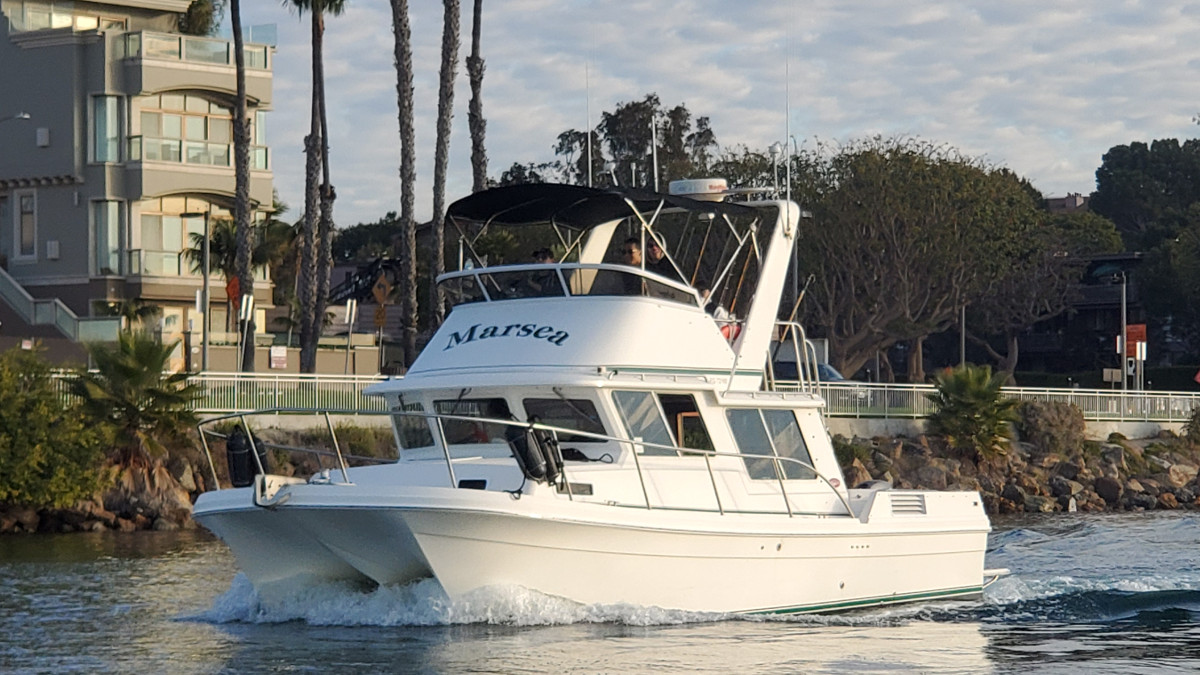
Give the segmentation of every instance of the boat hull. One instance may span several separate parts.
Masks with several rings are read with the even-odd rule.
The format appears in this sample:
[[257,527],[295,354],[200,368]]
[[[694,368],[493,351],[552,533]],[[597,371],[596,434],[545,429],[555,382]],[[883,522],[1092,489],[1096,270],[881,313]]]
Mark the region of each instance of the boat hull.
[[977,596],[981,591],[987,524],[961,522],[881,530],[852,518],[678,512],[571,503],[474,491],[416,488],[406,497],[395,496],[369,505],[360,500],[305,499],[302,494],[272,510],[253,507],[227,508],[198,504],[197,519],[229,544],[246,574],[262,592],[283,581],[287,587],[316,579],[369,581],[388,585],[434,577],[452,599],[486,586],[519,586],[586,604],[624,603],[694,611],[729,612],[819,612],[926,599]]

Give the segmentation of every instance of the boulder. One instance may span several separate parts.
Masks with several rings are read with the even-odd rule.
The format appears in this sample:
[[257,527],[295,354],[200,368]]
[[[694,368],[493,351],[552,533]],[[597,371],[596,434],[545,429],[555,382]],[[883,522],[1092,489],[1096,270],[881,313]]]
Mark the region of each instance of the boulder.
[[869,472],[857,457],[851,464],[846,470],[844,476],[845,482],[848,487],[855,487],[865,482],[873,480]]
[[1124,447],[1116,444],[1103,444],[1101,450],[1101,457],[1108,463],[1113,465],[1122,471],[1126,471],[1127,467],[1125,459],[1126,451]]
[[1142,483],[1137,478],[1130,478],[1125,483],[1124,488],[1124,492],[1129,493],[1144,493],[1146,490]]
[[1026,499],[1026,492],[1015,484],[1009,482],[1003,489],[1001,493],[1001,497],[1006,500],[1015,504],[1024,504]]
[[1172,463],[1166,459],[1156,455],[1146,454],[1144,455],[1148,465],[1159,470],[1165,471],[1171,467]]
[[1131,510],[1150,510],[1155,508],[1158,504],[1158,499],[1151,495],[1143,493],[1135,493],[1126,495],[1125,499],[1127,508]]
[[1023,504],[1025,512],[1036,513],[1043,513],[1055,511],[1058,507],[1057,501],[1049,497],[1037,495],[1028,495]]
[[1076,497],[1085,490],[1084,486],[1080,483],[1076,481],[1067,479],[1060,475],[1052,478],[1050,482],[1051,494],[1056,497]]
[[1079,465],[1069,461],[1060,463],[1057,468],[1058,475],[1068,480],[1074,481],[1079,476],[1081,469]]
[[0,510],[0,533],[24,532],[29,533],[38,531],[41,519],[36,509],[30,507],[10,506]]
[[930,464],[919,468],[916,472],[916,479],[919,485],[925,489],[938,490],[945,490],[948,484],[947,470],[941,466]]
[[1179,503],[1177,500],[1175,495],[1169,492],[1162,492],[1158,497],[1158,507],[1162,509],[1175,509],[1179,507]]
[[1117,479],[1106,476],[1100,476],[1093,482],[1093,488],[1096,494],[1104,500],[1108,505],[1115,505],[1121,497],[1124,491],[1122,484]]
[[1173,487],[1180,488],[1186,485],[1196,478],[1200,469],[1194,466],[1185,464],[1174,464],[1167,469],[1165,478],[1166,482]]

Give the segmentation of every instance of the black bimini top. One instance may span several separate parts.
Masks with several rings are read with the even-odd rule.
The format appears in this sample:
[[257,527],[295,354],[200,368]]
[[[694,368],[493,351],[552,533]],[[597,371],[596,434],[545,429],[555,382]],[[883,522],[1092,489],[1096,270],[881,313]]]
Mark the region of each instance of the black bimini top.
[[699,201],[684,197],[656,193],[646,190],[623,188],[591,188],[567,184],[539,183],[500,187],[474,193],[451,204],[446,213],[451,219],[509,226],[548,223],[583,230],[632,215],[630,203],[640,213],[652,212],[663,205],[693,211],[734,215],[748,215],[755,212],[748,207],[731,203]]

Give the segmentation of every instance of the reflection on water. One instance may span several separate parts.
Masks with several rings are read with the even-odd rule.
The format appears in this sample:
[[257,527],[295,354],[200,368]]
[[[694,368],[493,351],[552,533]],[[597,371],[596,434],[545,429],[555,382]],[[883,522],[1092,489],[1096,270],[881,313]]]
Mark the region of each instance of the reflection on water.
[[585,607],[516,588],[495,588],[450,603],[433,582],[367,591],[335,586],[298,589],[269,603],[259,600],[222,544],[198,532],[71,535],[0,538],[0,672],[259,672],[263,671],[452,672],[920,672],[1129,672],[1188,671],[1200,665],[1200,551],[1200,520],[1191,515],[1090,516],[1053,514],[1000,522],[992,538],[987,565],[1013,568],[1015,574],[989,588],[982,603],[932,603],[825,617],[733,617],[618,605]]

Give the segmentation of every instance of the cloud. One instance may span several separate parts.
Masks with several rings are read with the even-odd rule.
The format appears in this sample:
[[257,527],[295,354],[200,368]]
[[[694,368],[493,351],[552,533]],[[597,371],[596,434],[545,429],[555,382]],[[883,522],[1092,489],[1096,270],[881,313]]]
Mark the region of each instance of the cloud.
[[[587,125],[589,101],[592,125],[617,103],[657,93],[665,105],[685,104],[695,116],[708,116],[721,144],[761,149],[786,136],[844,142],[872,134],[906,134],[949,145],[1017,171],[1045,193],[1090,192],[1101,155],[1114,145],[1195,134],[1191,118],[1200,104],[1195,64],[1200,62],[1200,10],[1184,0],[1037,0],[915,0],[909,3],[882,3],[872,0],[812,0],[804,4],[751,0],[742,3],[575,0],[519,0],[483,5],[484,106],[490,174],[496,176],[513,162],[548,161],[558,133]],[[399,208],[399,144],[390,6],[348,3],[345,15],[328,18],[325,57],[329,103],[332,175],[339,194],[335,216],[341,225],[372,221]],[[309,21],[269,2],[245,8],[244,24],[278,23],[279,34],[270,135],[278,191],[298,218],[302,205],[304,168],[303,139],[309,128]],[[441,3],[410,2],[416,96],[417,216],[429,217],[442,14]],[[452,200],[470,191],[467,72],[460,64],[447,191]],[[470,49],[471,1],[463,1],[461,60]]]

